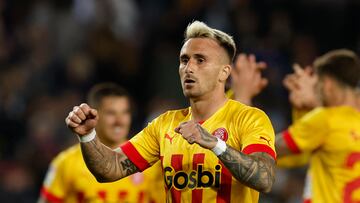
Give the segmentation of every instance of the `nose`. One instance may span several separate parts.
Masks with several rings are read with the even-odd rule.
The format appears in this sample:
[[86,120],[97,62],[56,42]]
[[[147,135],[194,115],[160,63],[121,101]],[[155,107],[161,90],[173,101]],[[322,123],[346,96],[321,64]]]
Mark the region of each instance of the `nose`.
[[117,115],[115,120],[115,124],[118,125],[123,125],[125,121],[125,117],[122,115]]
[[186,65],[185,68],[185,73],[193,73],[194,65],[193,60],[190,59]]

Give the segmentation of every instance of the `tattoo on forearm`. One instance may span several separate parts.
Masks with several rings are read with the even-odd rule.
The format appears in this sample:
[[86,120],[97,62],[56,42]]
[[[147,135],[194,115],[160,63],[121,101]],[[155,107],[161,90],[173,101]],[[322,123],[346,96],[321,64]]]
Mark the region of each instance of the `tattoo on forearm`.
[[82,143],[81,146],[83,157],[86,164],[89,169],[98,180],[109,182],[107,181],[114,181],[124,177],[132,174],[138,171],[137,167],[123,154],[112,151],[112,150],[104,145],[96,138],[92,141],[87,143]]
[[128,159],[125,160],[121,162],[120,162],[123,169],[126,173],[126,176],[130,175],[137,171],[137,169],[135,165]]
[[257,190],[264,192],[268,192],[271,188],[274,181],[275,171],[274,173],[275,162],[268,154],[260,152],[249,155],[244,154],[228,146],[226,151],[219,156],[219,158],[236,179],[246,185]]

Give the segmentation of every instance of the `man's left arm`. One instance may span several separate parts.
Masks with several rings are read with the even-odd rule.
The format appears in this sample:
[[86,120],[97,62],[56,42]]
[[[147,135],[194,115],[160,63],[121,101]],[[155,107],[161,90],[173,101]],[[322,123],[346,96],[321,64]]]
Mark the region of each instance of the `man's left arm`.
[[[175,131],[179,133],[191,144],[196,143],[203,147],[214,151],[214,152],[226,167],[237,180],[242,183],[248,186],[261,192],[269,192],[274,182],[275,172],[274,174],[275,165],[275,161],[273,157],[266,153],[261,152],[257,152],[250,154],[246,154],[235,149],[228,145],[223,141],[218,139],[205,130],[201,125],[193,121],[189,121],[181,124]],[[222,150],[215,152],[214,149],[219,148],[218,144],[222,144]]]
[[230,146],[226,146],[226,151],[219,155],[218,157],[236,179],[242,183],[261,192],[270,192],[275,179],[275,160],[268,154],[263,152],[259,152],[253,153],[249,155],[238,151]]

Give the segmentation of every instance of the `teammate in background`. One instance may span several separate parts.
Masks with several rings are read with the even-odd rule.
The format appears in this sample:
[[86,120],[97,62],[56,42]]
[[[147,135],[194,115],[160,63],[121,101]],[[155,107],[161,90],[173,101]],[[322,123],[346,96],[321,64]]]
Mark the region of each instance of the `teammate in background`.
[[167,201],[172,202],[258,202],[259,192],[270,192],[274,179],[275,156],[274,145],[274,133],[270,122],[265,113],[258,109],[244,105],[236,101],[226,98],[224,91],[225,83],[231,72],[231,64],[235,54],[235,44],[231,37],[225,33],[208,27],[203,23],[196,21],[189,25],[185,33],[185,40],[180,53],[179,72],[184,95],[190,100],[190,108],[166,112],[155,119],[144,129],[128,142],[120,147],[117,153],[105,147],[97,137],[94,128],[97,124],[98,118],[97,111],[86,104],[77,105],[66,119],[67,125],[79,136],[84,159],[89,169],[100,182],[111,182],[147,168],[157,161],[161,160],[164,173],[164,178],[167,189]]
[[[98,183],[94,177],[87,168],[81,154],[80,144],[77,144],[62,152],[52,161],[42,188],[39,202],[132,202],[136,203],[145,202],[165,202],[165,196],[164,186],[161,174],[160,162],[153,167],[143,173],[137,173],[114,183]],[[99,116],[98,124],[96,127],[98,137],[105,145],[109,147],[108,150],[114,149],[127,140],[127,136],[129,132],[131,123],[131,116],[130,99],[128,94],[123,88],[111,83],[103,83],[94,86],[90,91],[88,97],[89,104],[98,110]]]
[[[339,50],[330,53],[318,59],[315,65],[317,68],[317,74],[312,74],[310,66],[303,69],[298,65],[294,65],[295,73],[287,75],[284,81],[284,85],[289,91],[289,100],[293,107],[293,125],[290,129],[296,126],[309,125],[308,112],[322,105],[319,95],[326,95],[322,101],[331,101],[324,104],[326,109],[320,111],[331,111],[332,115],[327,118],[323,117],[324,122],[330,126],[319,126],[318,130],[324,127],[324,131],[342,129],[338,133],[344,132],[343,137],[338,137],[332,133],[328,133],[337,139],[330,141],[323,138],[324,143],[317,147],[315,152],[312,150],[303,150],[299,153],[288,154],[278,158],[277,165],[284,168],[292,168],[302,166],[314,161],[317,164],[309,170],[305,181],[304,196],[304,202],[353,202],[359,199],[360,175],[350,170],[359,170],[355,167],[356,161],[359,161],[359,143],[353,143],[354,148],[349,147],[349,151],[346,150],[346,144],[339,149],[334,149],[335,153],[327,148],[337,142],[342,144],[347,142],[347,136],[354,137],[354,131],[359,132],[359,119],[359,113],[360,99],[358,82],[359,60],[355,54],[349,51],[343,50]],[[249,61],[240,63],[236,62],[235,68],[241,70],[247,69],[242,77],[246,77],[259,78],[252,84],[246,83],[245,79],[234,85],[243,86],[237,94],[242,96],[243,101],[251,101],[258,91],[260,74],[259,68],[253,68],[255,63],[250,61],[246,55],[242,60],[246,59]],[[331,77],[323,80],[331,80],[332,85],[336,84],[337,90],[334,91],[334,86],[330,89],[318,90],[318,95],[315,90],[315,86],[321,82],[317,82],[319,78]],[[321,188],[325,185],[316,185],[317,189],[311,186],[317,181],[324,179],[336,180],[334,189]],[[349,110],[350,123],[342,128],[341,116],[346,116],[342,109],[346,108]],[[316,132],[304,129],[302,133],[314,139],[318,139]],[[344,95],[341,102],[333,104],[331,102],[334,95]],[[331,171],[330,176],[326,176],[314,174],[321,170]],[[339,181],[339,173],[334,173],[334,171],[345,172],[347,177]],[[327,157],[335,157],[337,152],[341,158],[331,163]],[[339,122],[334,125],[334,121],[330,118],[335,114]],[[325,159],[324,164],[319,166],[319,160]],[[316,147],[311,145],[312,140],[308,140],[308,147]],[[288,140],[288,145],[293,146],[294,141]],[[347,159],[343,162],[340,160],[349,154]],[[349,83],[340,82],[348,78]],[[336,71],[340,71],[346,72],[338,75]],[[343,186],[343,190],[335,189]],[[319,176],[314,180],[310,177]],[[320,124],[315,122],[312,126]],[[348,165],[344,168],[341,164]],[[235,89],[233,82],[232,89]],[[335,94],[331,95],[332,90]],[[251,66],[245,64],[254,64]],[[301,119],[305,114],[305,118]],[[295,132],[295,135],[300,132]]]
[[[266,63],[261,61],[257,63],[255,55],[251,54],[239,54],[234,64],[233,70],[231,74],[231,84],[230,88],[226,93],[228,97],[251,106],[253,98],[261,92],[265,88],[268,83],[268,80],[262,76],[262,71],[267,68]],[[284,81],[284,85],[289,91],[289,100],[293,108],[293,122],[296,122],[302,116],[320,104],[318,104],[313,88],[314,83],[316,79],[311,73],[311,68],[307,66],[304,72],[297,63],[294,67],[295,73],[287,75]],[[300,167],[307,165],[309,162],[310,153],[302,153],[284,157],[277,158],[277,166],[286,169]],[[307,200],[307,193],[304,192],[304,200]],[[303,190],[307,192],[307,187]]]
[[[316,108],[303,116],[285,131],[277,136],[276,148],[278,152],[279,157],[293,154],[304,153],[308,153],[310,157],[310,167],[308,173],[310,180],[308,191],[309,202],[325,202],[330,203],[347,202],[356,202],[360,201],[360,111],[359,98],[356,87],[360,80],[360,62],[358,56],[353,52],[346,50],[334,50],[316,59],[313,66],[315,71],[314,83],[321,107]],[[308,103],[304,97],[297,97]]]

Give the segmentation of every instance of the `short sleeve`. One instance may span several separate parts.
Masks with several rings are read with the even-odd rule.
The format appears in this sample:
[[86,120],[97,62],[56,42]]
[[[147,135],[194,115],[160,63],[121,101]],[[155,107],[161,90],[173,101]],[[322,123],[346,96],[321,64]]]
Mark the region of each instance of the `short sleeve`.
[[327,121],[326,123],[327,117],[326,110],[323,108],[317,108],[304,116],[297,122],[289,127],[288,129],[282,133],[285,141],[288,147],[293,153],[308,152],[314,151],[322,145],[324,141],[327,129]]
[[143,171],[152,165],[159,160],[159,152],[160,154],[159,143],[160,125],[161,115],[146,126],[143,130],[136,135],[130,140],[121,146],[122,150],[131,161],[142,171]]
[[311,153],[301,153],[299,154],[292,154],[287,156],[283,156],[277,159],[277,166],[281,168],[295,168],[304,166],[309,163]]
[[241,137],[242,143],[242,152],[248,154],[259,152],[263,152],[268,154],[276,160],[276,154],[274,145],[275,137],[273,128],[271,123],[267,115],[262,111],[256,108],[252,108],[246,111],[242,120],[239,125],[243,132]]
[[62,154],[61,154],[53,160],[50,165],[45,177],[41,191],[41,196],[45,199],[50,202],[61,202],[64,197],[66,196],[67,186],[69,184],[66,184],[67,179],[65,176],[65,168],[66,162]]

